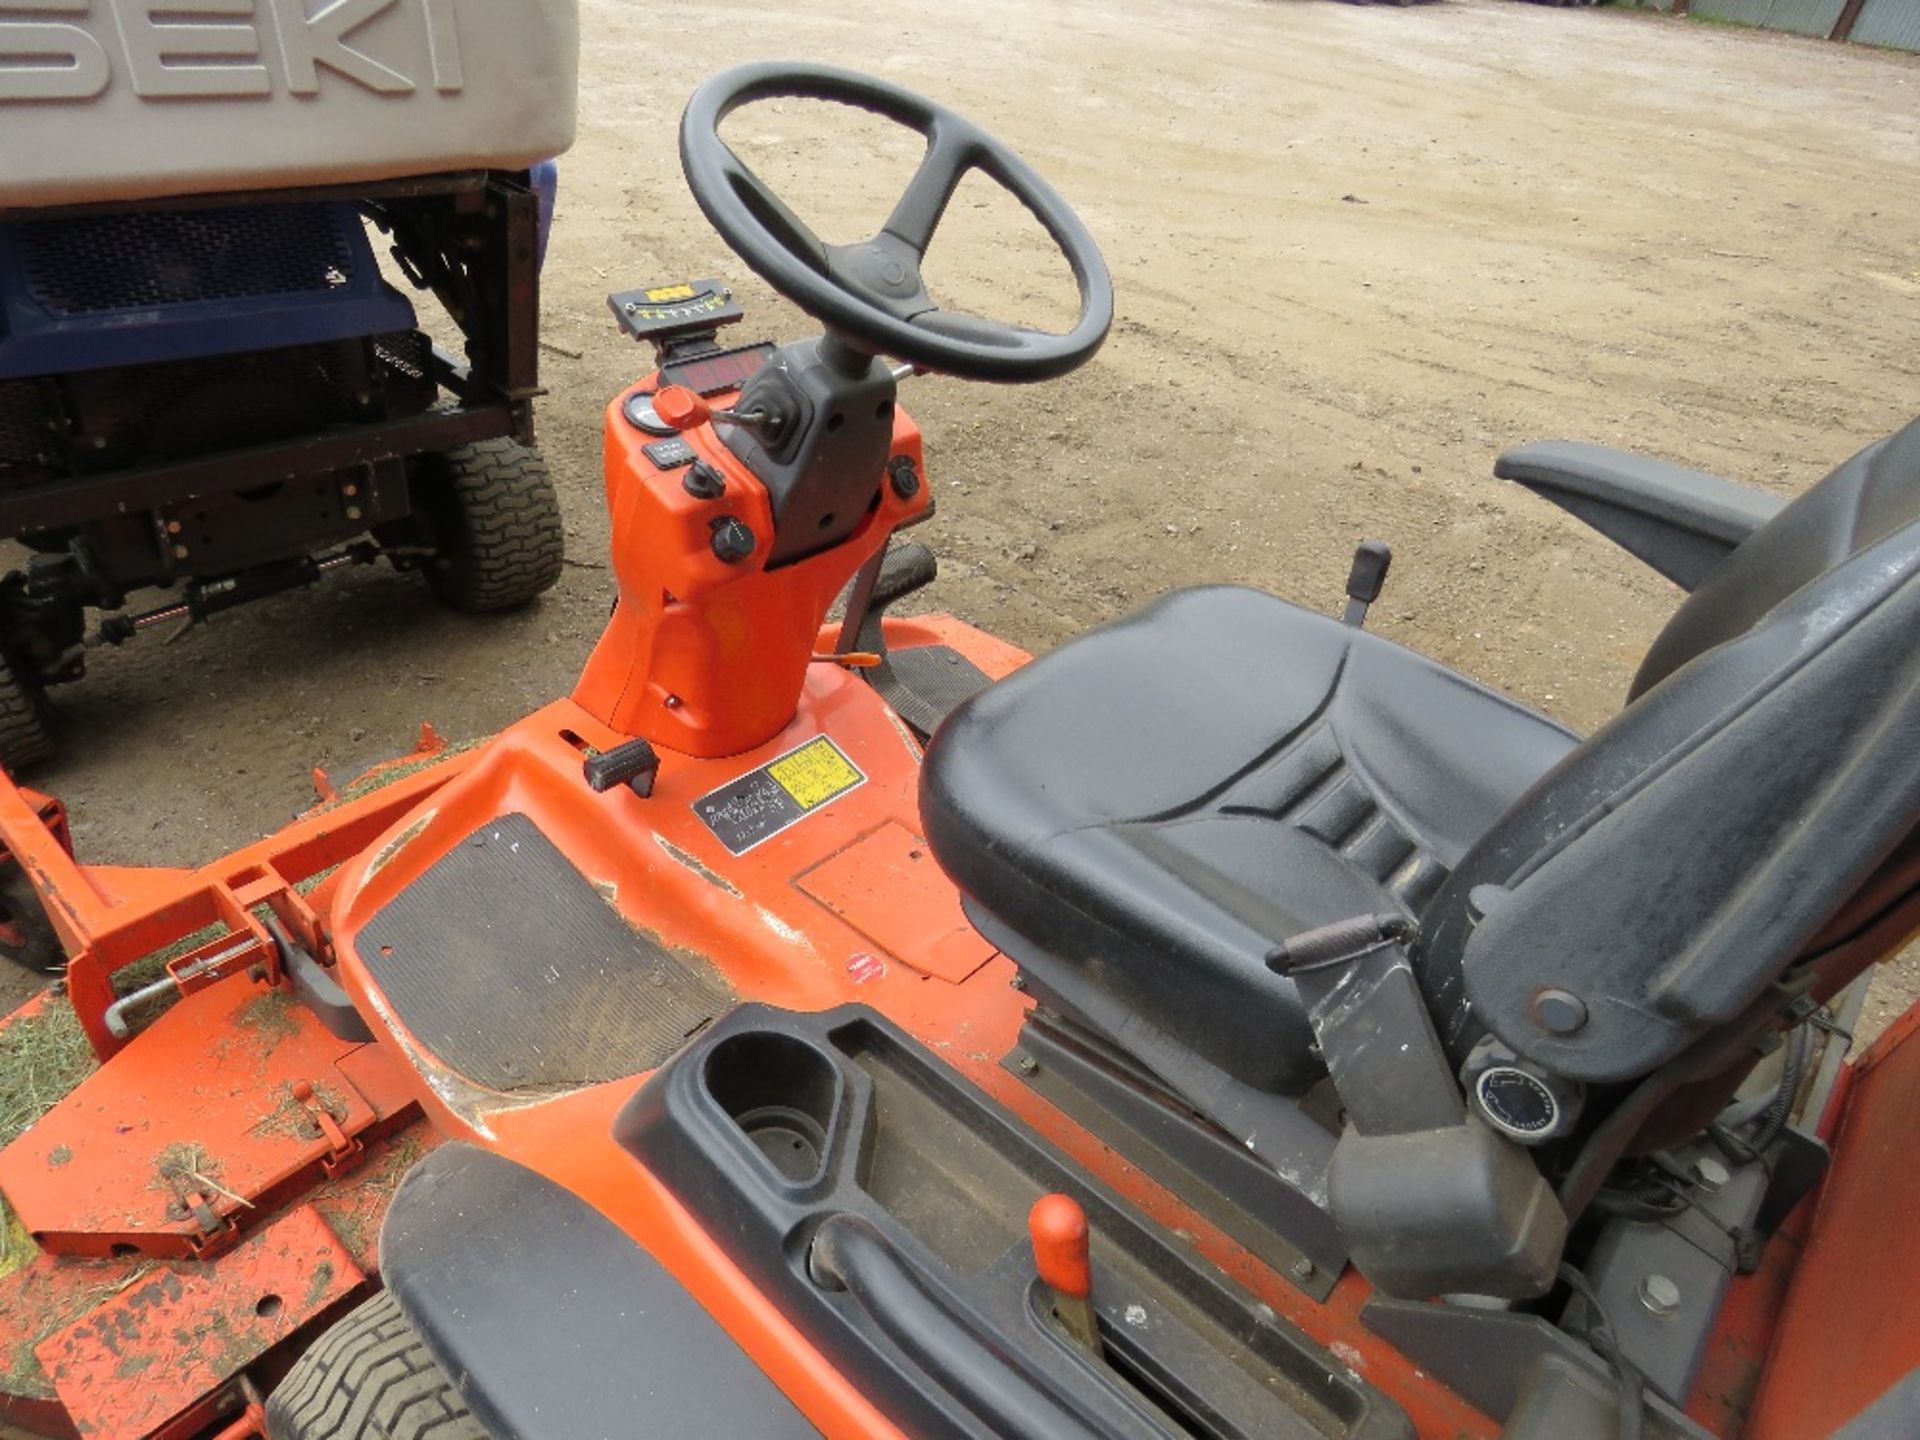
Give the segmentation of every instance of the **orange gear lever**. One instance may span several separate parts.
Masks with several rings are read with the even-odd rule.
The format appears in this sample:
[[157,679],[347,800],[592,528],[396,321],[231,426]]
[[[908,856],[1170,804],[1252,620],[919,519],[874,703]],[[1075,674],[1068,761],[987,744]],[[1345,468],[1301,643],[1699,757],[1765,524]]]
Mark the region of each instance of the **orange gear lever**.
[[1091,1297],[1092,1285],[1089,1224],[1082,1206],[1069,1195],[1054,1193],[1042,1196],[1030,1210],[1028,1222],[1038,1276],[1051,1294],[1054,1315],[1077,1342],[1097,1355],[1103,1350]]
[[679,385],[667,385],[660,388],[652,398],[652,407],[655,413],[664,423],[681,432],[697,428],[710,422],[713,411],[705,399],[689,388]]

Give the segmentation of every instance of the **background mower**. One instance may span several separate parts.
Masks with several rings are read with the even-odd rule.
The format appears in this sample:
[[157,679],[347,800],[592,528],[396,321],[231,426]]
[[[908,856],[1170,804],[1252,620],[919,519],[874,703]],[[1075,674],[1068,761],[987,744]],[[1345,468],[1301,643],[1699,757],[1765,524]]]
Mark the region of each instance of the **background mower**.
[[[655,285],[614,296],[615,315],[661,362],[605,412],[617,606],[573,693],[457,755],[435,741],[272,837],[191,873],[78,865],[56,800],[0,784],[0,830],[69,952],[67,990],[8,1019],[0,1046],[82,1033],[103,1061],[0,1151],[0,1183],[32,1255],[0,1280],[7,1419],[43,1434],[320,1437],[861,1436],[1849,1436],[1899,1434],[1920,1351],[1911,1298],[1920,1251],[1897,1225],[1920,1179],[1903,1131],[1920,1061],[1911,1015],[1850,1065],[1831,1041],[1866,970],[1913,929],[1920,424],[1867,448],[1787,507],[1729,482],[1615,451],[1553,443],[1509,452],[1499,470],[1593,524],[1688,591],[1616,718],[1585,739],[1363,627],[1387,557],[1362,546],[1341,620],[1235,586],[1181,590],[1035,661],[953,618],[889,613],[934,575],[932,554],[899,536],[932,504],[920,432],[897,401],[912,371],[1037,382],[1090,359],[1113,314],[1106,268],[1085,226],[1025,162],[957,114],[883,82],[823,66],[762,64],[726,72],[697,91],[682,122],[682,165],[705,214],[747,264],[826,326],[792,344],[721,344],[738,310],[715,281]],[[857,105],[924,135],[926,159],[875,237],[826,245],[718,137],[729,114],[772,98]],[[1080,318],[1058,335],[938,309],[919,268],[955,186],[981,170],[1038,217],[1078,281]]]
[[[537,381],[538,265],[554,195],[553,157],[572,142],[577,35],[573,0],[550,0],[487,19],[436,0],[322,6],[220,6],[206,12],[101,0],[90,5],[3,7],[0,44],[0,538],[20,541],[21,561],[0,580],[0,762],[14,770],[52,751],[45,686],[79,679],[92,646],[124,643],[149,626],[182,624],[378,557],[423,572],[444,601],[470,611],[522,604],[559,578],[563,530],[531,424]],[[408,300],[382,277],[374,237],[412,288],[433,292],[464,354],[437,346]],[[166,603],[129,611],[130,597],[153,586],[176,591]]]

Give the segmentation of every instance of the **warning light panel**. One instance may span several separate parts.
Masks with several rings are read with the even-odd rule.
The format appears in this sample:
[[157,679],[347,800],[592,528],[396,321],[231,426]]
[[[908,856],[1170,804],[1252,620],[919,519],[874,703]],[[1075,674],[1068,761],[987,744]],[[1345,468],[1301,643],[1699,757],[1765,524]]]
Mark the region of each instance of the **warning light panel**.
[[729,287],[719,280],[709,279],[661,284],[610,294],[607,302],[625,332],[635,339],[649,341],[662,351],[696,348],[694,341],[710,347],[719,328],[739,322],[745,314]]

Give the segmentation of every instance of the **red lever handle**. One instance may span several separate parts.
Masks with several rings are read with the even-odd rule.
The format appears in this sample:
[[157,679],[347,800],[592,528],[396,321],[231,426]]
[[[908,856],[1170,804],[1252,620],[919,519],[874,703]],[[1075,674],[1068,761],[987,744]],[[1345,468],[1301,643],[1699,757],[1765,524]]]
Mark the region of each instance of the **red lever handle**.
[[661,420],[678,431],[685,431],[707,424],[711,418],[711,408],[705,399],[687,387],[667,384],[652,397],[652,406],[655,413]]
[[1029,1227],[1039,1277],[1055,1294],[1077,1299],[1089,1298],[1092,1287],[1089,1226],[1083,1207],[1068,1195],[1056,1193],[1043,1196],[1030,1210]]

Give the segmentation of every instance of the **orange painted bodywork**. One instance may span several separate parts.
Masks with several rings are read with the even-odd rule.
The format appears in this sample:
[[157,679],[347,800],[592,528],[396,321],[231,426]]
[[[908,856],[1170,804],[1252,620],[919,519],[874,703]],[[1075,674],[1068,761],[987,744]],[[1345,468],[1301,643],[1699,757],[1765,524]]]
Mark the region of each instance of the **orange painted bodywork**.
[[198,869],[80,865],[73,856],[70,832],[58,801],[10,782],[0,784],[0,858],[16,860],[30,877],[66,953],[66,990],[94,1052],[105,1061],[126,1043],[107,1029],[106,1012],[116,998],[112,977],[121,969],[208,927],[218,927],[218,937],[172,960],[167,968],[177,974],[201,958],[229,950],[241,939],[252,944],[181,986],[189,991],[259,963],[277,980],[279,962],[255,908],[268,906],[298,941],[324,954],[326,940],[303,884],[359,851],[453,773],[467,757],[456,755],[434,765],[445,746],[425,725],[416,749],[388,765],[415,769],[351,802],[323,805],[289,826]]
[[175,1258],[211,1255],[229,1247],[280,1203],[309,1190],[317,1179],[354,1168],[367,1142],[410,1122],[418,1113],[409,1070],[384,1047],[332,1037],[288,992],[236,976],[185,997],[0,1154],[0,1188],[25,1229],[43,1249],[65,1256]]
[[302,1204],[237,1248],[226,1265],[189,1270],[157,1267],[95,1309],[36,1344],[35,1353],[80,1434],[90,1440],[137,1440],[198,1434],[206,1419],[198,1408],[224,1381],[364,1287],[366,1279],[355,1258],[316,1209]]
[[[711,962],[739,997],[806,1012],[858,1001],[879,1010],[1162,1225],[1191,1236],[1196,1250],[1400,1401],[1426,1436],[1490,1435],[1492,1424],[1359,1326],[1357,1315],[1368,1289],[1352,1274],[1320,1305],[1001,1068],[1029,1004],[1011,985],[1015,969],[966,930],[957,894],[936,868],[904,890],[819,883],[838,858],[880,845],[877,855],[907,864],[898,836],[917,841],[920,747],[864,681],[836,665],[811,666],[793,721],[753,751],[720,761],[666,752],[650,799],[619,788],[596,796],[581,783],[581,757],[569,734],[604,749],[622,740],[569,700],[551,705],[504,731],[475,764],[433,797],[430,819],[372,874],[353,866],[341,877],[332,922],[342,978],[363,1009],[384,1014],[419,1071],[419,1097],[440,1130],[537,1168],[594,1204],[666,1265],[828,1436],[889,1437],[895,1429],[860,1396],[856,1377],[840,1377],[737,1269],[720,1243],[612,1139],[612,1118],[646,1077],[642,1075],[531,1104],[481,1090],[447,1073],[390,1013],[354,949],[357,932],[387,901],[484,822],[515,811],[528,814],[631,922]],[[730,855],[693,812],[694,799],[820,734],[830,734],[867,780],[741,856]],[[1019,651],[946,617],[886,622],[889,646],[950,643],[990,674],[1004,674],[1025,658]],[[880,937],[943,935],[931,957],[889,949]]]
[[[273,1284],[317,1276],[332,1242],[348,1259],[301,1314],[316,1326],[376,1263],[366,1224],[418,1148],[447,1136],[529,1165],[585,1199],[663,1263],[825,1435],[875,1440],[900,1434],[851,1376],[828,1363],[730,1257],[726,1241],[613,1140],[614,1118],[648,1076],[525,1096],[491,1091],[449,1068],[396,1014],[355,947],[366,924],[481,825],[525,813],[631,924],[711,966],[736,997],[805,1012],[860,1002],[881,1012],[1050,1143],[1401,1405],[1428,1440],[1491,1436],[1497,1427],[1359,1323],[1369,1286],[1351,1269],[1317,1302],[1004,1068],[1027,1010],[1012,964],[966,923],[957,892],[927,854],[916,802],[922,747],[822,628],[829,602],[894,529],[925,512],[927,489],[903,498],[888,484],[860,529],[833,550],[772,571],[712,554],[711,521],[723,513],[749,526],[764,557],[773,524],[766,493],[703,425],[682,437],[727,479],[723,498],[701,501],[648,459],[622,412],[623,393],[607,411],[606,463],[620,601],[574,692],[510,727],[482,749],[428,763],[371,795],[343,801],[202,870],[128,871],[75,864],[58,803],[0,781],[0,837],[33,877],[73,958],[72,999],[105,1065],[0,1157],[0,1183],[49,1252],[0,1282],[0,1352],[26,1338],[53,1375],[48,1392],[0,1398],[0,1417],[130,1436],[252,1435],[259,1424],[247,1377],[282,1363],[294,1330],[256,1329],[266,1348],[211,1361],[200,1350],[159,1400],[134,1396],[98,1352],[99,1292],[156,1264],[179,1276],[182,1326]],[[1761,1354],[1774,1355],[1749,1433],[1764,1440],[1807,1433],[1812,1414],[1841,1415],[1831,1371],[1815,1377],[1811,1337],[1857,1298],[1842,1282],[1888,1193],[1913,1194],[1914,1167],[1871,1152],[1920,1093],[1920,1046],[1863,1065],[1840,1139],[1867,1154],[1858,1179],[1829,1185],[1797,1268],[1799,1232],[1735,1291],[1693,1409],[1731,1428],[1749,1411]],[[863,778],[735,856],[695,812],[696,799],[825,734]],[[255,909],[264,906],[325,959],[380,1039],[374,1046],[334,1040],[303,1010],[270,1033],[240,1018],[263,997],[285,994]],[[254,944],[215,973],[183,977],[186,998],[123,1047],[103,1027],[113,971],[216,920],[223,933],[174,962],[175,973],[241,936]],[[953,619],[938,616],[885,622],[889,650],[944,643],[996,677],[1024,663],[1024,653]],[[582,753],[611,750],[641,735],[661,759],[650,796],[585,785]],[[172,1126],[208,1151],[200,1204],[153,1184],[156,1145]],[[1910,1334],[1849,1327],[1873,1375],[1914,1361]],[[1904,1240],[1874,1270],[1920,1281],[1920,1249]],[[892,451],[921,465],[920,431],[896,410]]]
[[1775,1323],[1746,1440],[1794,1440],[1832,1433],[1920,1364],[1920,1329],[1913,1321],[1915,1297],[1920,1295],[1920,1229],[1912,1221],[1920,1206],[1920,1156],[1912,1140],[1912,1119],[1920,1110],[1920,1007],[1909,1011],[1848,1069],[1831,1138],[1837,1160],[1805,1222],[1805,1238]]
[[[643,451],[659,438],[637,430],[623,415],[628,396],[652,384],[652,377],[617,396],[606,410],[604,460],[618,605],[573,694],[573,701],[608,730],[697,757],[739,754],[768,741],[791,721],[822,621],[833,600],[894,529],[921,516],[929,501],[925,486],[904,500],[890,484],[880,483],[878,505],[845,541],[822,553],[768,571],[774,524],[767,488],[727,449],[709,423],[685,431],[680,438],[725,478],[725,491],[718,499],[697,499],[682,485],[684,470],[659,470]],[[753,553],[733,564],[715,556],[711,543],[713,523],[728,516],[746,525],[756,538]],[[895,409],[891,454],[922,465],[922,434],[904,411]]]
[[[214,1196],[230,1213],[222,1244],[199,1254],[169,1258],[139,1253],[96,1259],[44,1251],[0,1280],[0,1432],[10,1423],[32,1434],[69,1437],[83,1414],[99,1433],[184,1440],[239,1425],[251,1407],[250,1388],[266,1391],[309,1340],[367,1289],[378,1265],[377,1236],[387,1203],[403,1175],[438,1138],[414,1110],[412,1119],[392,1134],[368,1137],[358,1165],[332,1178],[315,1168],[292,1198],[275,1202],[263,1195],[248,1207]],[[167,1313],[168,1327],[129,1341],[109,1366],[89,1364],[85,1346],[66,1343],[98,1328],[120,1296],[151,1294]],[[122,1198],[134,1183],[159,1181],[150,1148],[129,1145],[120,1151]],[[168,1204],[172,1187],[163,1183],[140,1198],[157,1209]],[[148,1108],[184,1126],[199,1118],[156,1103]],[[217,1131],[204,1147],[216,1163],[225,1148]],[[105,1128],[95,1140],[111,1156],[114,1131]],[[222,1168],[214,1179],[243,1183]]]
[[[0,1223],[16,1226],[0,1262],[0,1421],[52,1436],[75,1435],[73,1400],[96,1432],[175,1437],[259,1433],[248,1376],[285,1369],[287,1341],[301,1345],[338,1307],[306,1311],[264,1359],[243,1345],[203,1351],[193,1382],[164,1392],[167,1403],[202,1392],[170,1419],[136,1388],[78,1396],[79,1370],[59,1390],[37,1357],[41,1347],[152,1274],[176,1276],[189,1291],[208,1284],[244,1291],[258,1280],[253,1239],[305,1205],[330,1229],[364,1275],[376,1271],[378,1222],[402,1173],[439,1138],[422,1121],[409,1069],[388,1047],[334,1038],[286,989],[259,915],[272,912],[298,943],[326,956],[331,869],[355,855],[468,762],[426,731],[416,752],[372,773],[389,784],[362,794],[363,782],[271,836],[197,870],[79,865],[59,805],[0,776],[0,842],[32,879],[70,957],[64,994],[42,993],[0,1022],[0,1044],[15,1030],[77,1023],[104,1062],[0,1154]],[[136,1033],[123,1040],[105,1029],[116,970],[181,942],[195,942],[167,966],[176,975],[196,956],[244,946],[236,961],[189,979],[172,1008],[138,1015]],[[181,1330],[222,1324],[204,1303],[175,1312]],[[299,1278],[303,1297],[321,1266]],[[41,1248],[22,1256],[23,1233]]]

